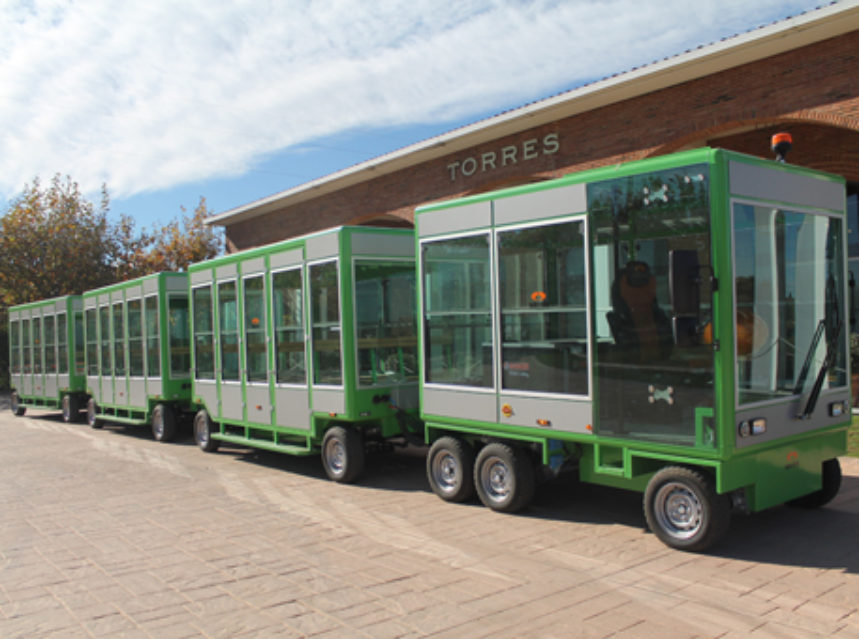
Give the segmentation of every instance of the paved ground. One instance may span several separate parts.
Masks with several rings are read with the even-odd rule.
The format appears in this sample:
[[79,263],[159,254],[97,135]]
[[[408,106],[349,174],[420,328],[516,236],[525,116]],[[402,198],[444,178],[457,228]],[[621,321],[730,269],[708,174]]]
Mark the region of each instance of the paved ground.
[[734,520],[728,540],[707,556],[670,551],[644,530],[639,496],[561,480],[542,487],[534,506],[521,516],[499,515],[475,504],[453,505],[440,501],[427,489],[421,455],[401,453],[374,455],[363,486],[341,486],[325,480],[317,458],[300,459],[235,448],[206,456],[188,440],[175,444],[156,444],[143,429],[109,427],[97,432],[82,425],[66,425],[49,412],[17,419],[4,407],[0,420],[0,637],[217,637],[554,637],[859,637],[859,459],[844,459],[845,479],[841,494],[828,508],[814,512],[782,508]]

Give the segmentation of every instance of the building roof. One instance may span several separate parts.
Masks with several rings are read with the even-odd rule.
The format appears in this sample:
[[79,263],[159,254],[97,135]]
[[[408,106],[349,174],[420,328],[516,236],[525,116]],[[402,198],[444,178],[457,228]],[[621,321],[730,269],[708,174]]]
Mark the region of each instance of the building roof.
[[859,0],[837,2],[691,50],[519,107],[405,147],[211,217],[206,220],[207,225],[227,225],[250,219],[331,193],[365,181],[558,120],[703,77],[854,31],[859,29]]

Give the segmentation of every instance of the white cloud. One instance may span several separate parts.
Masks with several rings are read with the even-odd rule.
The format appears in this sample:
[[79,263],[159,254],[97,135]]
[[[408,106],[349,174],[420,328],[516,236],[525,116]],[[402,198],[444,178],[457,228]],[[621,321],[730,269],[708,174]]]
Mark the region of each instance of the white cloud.
[[138,2],[38,0],[4,3],[0,14],[0,86],[0,193],[10,197],[34,176],[68,172],[89,192],[105,181],[114,195],[123,196],[208,178],[241,174],[264,154],[351,128],[456,120],[481,111],[515,105],[555,90],[624,70],[813,6],[813,2],[794,0],[666,0],[662,1],[462,0],[450,3],[427,0],[246,1],[233,3],[198,0]]

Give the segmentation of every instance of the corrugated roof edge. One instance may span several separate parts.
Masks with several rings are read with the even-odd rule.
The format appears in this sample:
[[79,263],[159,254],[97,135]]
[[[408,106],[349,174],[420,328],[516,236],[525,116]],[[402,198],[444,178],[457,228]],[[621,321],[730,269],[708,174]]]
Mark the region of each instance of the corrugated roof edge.
[[566,117],[743,64],[774,55],[859,29],[859,0],[848,0],[829,4],[692,49],[526,104],[351,166],[336,172],[215,215],[206,220],[206,225],[225,225],[251,219],[290,205],[296,204],[383,175],[495,139],[529,129],[562,117]]

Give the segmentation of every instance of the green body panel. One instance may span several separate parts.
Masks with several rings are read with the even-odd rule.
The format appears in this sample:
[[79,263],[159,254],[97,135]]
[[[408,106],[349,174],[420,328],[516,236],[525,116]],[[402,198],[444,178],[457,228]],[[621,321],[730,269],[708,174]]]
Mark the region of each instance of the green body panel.
[[85,292],[83,296],[86,349],[87,391],[96,403],[98,416],[107,421],[128,424],[148,424],[155,406],[163,404],[183,413],[191,408],[191,383],[188,369],[190,353],[187,301],[187,274],[166,272],[143,277]]
[[[590,278],[590,395],[582,398],[581,407],[590,402],[593,412],[568,431],[546,429],[555,427],[549,419],[546,427],[510,425],[502,414],[502,393],[499,380],[472,397],[483,397],[487,407],[493,389],[498,403],[497,418],[471,419],[434,409],[426,400],[432,392],[461,390],[427,383],[427,328],[420,332],[422,418],[426,420],[428,444],[444,434],[458,435],[478,446],[487,441],[508,441],[532,450],[537,461],[552,468],[574,462],[583,481],[641,491],[655,472],[668,465],[699,467],[714,475],[718,493],[743,490],[750,510],[760,510],[821,489],[821,462],[846,453],[845,431],[851,415],[827,415],[833,403],[849,402],[849,385],[823,389],[813,418],[804,422],[793,417],[802,407],[809,394],[791,398],[789,408],[775,402],[740,409],[736,395],[738,369],[734,314],[732,201],[746,201],[776,208],[807,210],[812,204],[795,204],[778,190],[796,178],[843,189],[843,178],[716,149],[699,149],[637,162],[592,170],[548,181],[421,207],[416,213],[417,255],[433,242],[490,232],[494,248],[497,234],[518,224],[508,215],[496,223],[505,200],[533,198],[535,208],[552,196],[551,191],[623,178],[697,165],[707,166],[709,181],[710,264],[705,275],[716,279],[711,297],[712,381],[708,404],[696,406],[688,427],[695,439],[682,443],[667,436],[657,442],[600,433],[599,402],[624,402],[624,395],[602,396],[595,372],[601,357],[594,344],[594,280]],[[767,196],[733,195],[732,170],[739,176],[760,169],[772,174],[777,187]],[[554,219],[585,220],[591,225],[588,246],[588,266],[591,277],[598,263],[594,251],[595,219],[591,210],[571,210],[566,214],[543,218],[524,207],[526,215],[519,225],[550,224]],[[784,431],[784,436],[769,435],[762,443],[741,442],[737,435],[738,420],[755,418],[758,410],[765,414],[770,432]],[[419,305],[425,324],[427,303],[423,260],[419,258]],[[845,205],[836,203],[819,209],[831,219],[843,219]],[[491,265],[494,295],[499,296],[498,262],[493,251]],[[460,220],[472,215],[474,224],[440,222],[440,213]],[[493,330],[498,335],[499,310],[492,306]],[[534,403],[553,398],[535,395]],[[656,405],[660,405],[660,388],[656,388]],[[839,340],[846,341],[846,331],[841,332]]]
[[[80,296],[65,296],[56,298],[9,307],[10,357],[10,376],[12,389],[18,393],[21,406],[59,408],[65,395],[85,396],[86,388],[84,375],[81,327],[82,300]],[[27,322],[27,337],[23,336],[25,323]],[[49,330],[53,333],[48,344],[47,339]],[[34,329],[38,321],[40,325],[38,331]],[[25,357],[30,362],[25,369]],[[29,349],[29,354],[25,355],[24,348]],[[53,329],[47,329],[49,321]]]
[[[382,439],[402,434],[392,403],[415,414],[418,382],[402,379],[386,383],[384,376],[363,384],[359,378],[358,353],[362,343],[357,333],[362,310],[356,308],[355,264],[394,262],[414,273],[412,231],[367,227],[342,227],[193,264],[189,269],[193,315],[193,401],[196,409],[205,409],[216,426],[211,438],[292,454],[316,452],[328,427],[335,424],[349,424]],[[288,313],[295,313],[291,326],[292,351],[303,363],[289,372],[300,376],[278,382],[279,369],[294,365],[280,362],[279,332]],[[324,325],[313,313],[330,313],[335,303],[335,289],[325,285],[335,276],[337,318],[327,323],[327,336],[316,349],[314,328]],[[330,383],[313,375],[323,375],[319,357],[326,357],[329,364],[339,357],[339,380]],[[297,289],[282,293],[275,277],[294,274]],[[248,310],[254,285],[262,291],[265,309]],[[265,345],[251,354],[250,342],[261,338],[252,334],[256,328],[264,332]],[[223,346],[227,334],[238,342],[229,354]],[[339,339],[339,348],[323,351],[324,340],[331,346]],[[228,373],[228,357],[234,357],[237,368]],[[330,279],[313,285],[312,281],[316,274]],[[235,307],[224,295],[231,295],[235,282]],[[211,351],[211,365],[201,362]],[[318,288],[321,299],[310,299]],[[260,360],[249,359],[264,356],[264,371]],[[369,356],[374,359],[376,350],[371,348]]]

